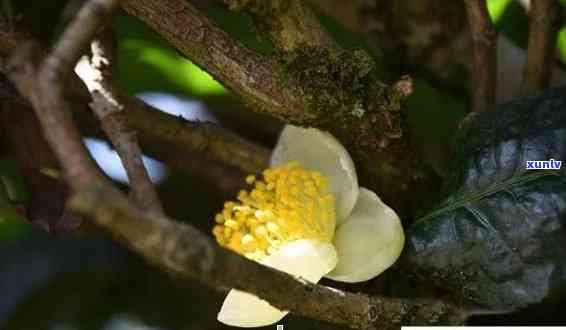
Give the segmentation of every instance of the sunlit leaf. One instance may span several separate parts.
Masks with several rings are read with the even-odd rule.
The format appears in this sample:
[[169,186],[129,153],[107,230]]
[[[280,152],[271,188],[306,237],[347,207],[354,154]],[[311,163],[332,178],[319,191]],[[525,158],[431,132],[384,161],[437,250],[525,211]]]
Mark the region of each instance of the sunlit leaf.
[[565,64],[566,64],[566,26],[565,28],[561,29],[558,36],[558,48],[561,61]]
[[129,93],[133,94],[145,91],[166,91],[182,93],[194,96],[200,96],[224,94],[227,90],[207,73],[185,58],[141,22],[129,16],[122,15],[117,18],[116,23],[118,34],[118,50],[117,83],[120,88]]
[[[507,0],[488,0],[488,9],[491,17],[497,29],[514,42],[518,46],[525,49],[527,45],[528,35],[528,28],[529,20],[527,14],[519,1]],[[561,61],[566,64],[566,26],[560,30],[557,42],[558,53]],[[566,6],[566,0],[560,0],[561,6]]]
[[490,14],[492,21],[496,23],[500,21],[500,20],[503,16],[505,10],[509,4],[509,3],[513,1],[514,0],[488,0],[487,3],[488,10]]

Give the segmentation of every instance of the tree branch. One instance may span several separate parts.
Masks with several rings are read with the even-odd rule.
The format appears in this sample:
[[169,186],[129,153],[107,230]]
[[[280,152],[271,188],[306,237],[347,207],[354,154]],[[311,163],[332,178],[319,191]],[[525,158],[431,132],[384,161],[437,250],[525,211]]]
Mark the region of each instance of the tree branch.
[[249,50],[231,39],[228,34],[212,25],[209,20],[194,8],[189,2],[181,0],[157,0],[153,1],[135,0],[126,0],[121,2],[122,8],[132,15],[140,18],[157,31],[177,49],[207,71],[226,86],[241,96],[244,100],[255,108],[262,112],[271,114],[279,118],[300,118],[306,101],[281,83],[274,73],[280,72],[281,68],[275,61]]
[[164,213],[157,193],[150,179],[149,174],[143,163],[141,150],[135,132],[130,126],[126,113],[129,109],[125,108],[111,83],[112,79],[112,68],[115,52],[115,42],[112,29],[107,26],[91,44],[92,57],[90,63],[85,59],[82,66],[83,78],[91,94],[93,101],[90,105],[99,120],[105,132],[112,142],[126,170],[131,185],[131,196],[138,206],[149,211]]
[[473,42],[473,68],[471,108],[473,112],[480,112],[493,110],[495,105],[497,70],[497,34],[493,26],[487,9],[486,0],[465,0],[466,9]]
[[[193,162],[185,158],[175,156],[189,153],[199,153],[213,160],[219,161],[248,173],[259,173],[267,167],[270,151],[258,145],[246,140],[214,123],[204,122],[191,122],[165,113],[141,101],[118,92],[118,97],[128,110],[125,114],[130,125],[138,132],[140,141],[145,149],[150,153],[165,156],[166,160],[175,162],[178,166],[192,168]],[[71,75],[68,90],[73,111],[78,114],[80,119],[85,119],[90,111],[88,105],[91,101],[91,97],[83,82],[75,75]],[[0,31],[0,54],[6,58],[10,57],[18,45],[33,41],[29,35],[16,31]],[[164,145],[168,145],[167,151],[172,151],[165,155],[162,151]],[[48,52],[44,48],[37,52],[42,55]],[[18,98],[18,102],[26,103]],[[33,78],[28,81],[33,84]]]
[[556,0],[535,0],[531,2],[531,7],[529,13],[530,20],[529,29],[529,35],[527,53],[527,57],[521,90],[523,94],[548,87],[551,80],[552,70],[554,66],[554,62],[557,36],[560,25],[560,15],[561,7]]
[[359,50],[348,51],[331,47],[300,47],[280,59],[266,57],[251,51],[229,37],[226,33],[215,26],[188,2],[183,0],[125,0],[121,3],[123,9],[142,20],[165,38],[181,53],[210,73],[218,80],[239,95],[257,111],[274,116],[292,124],[316,127],[329,131],[351,150],[360,172],[368,187],[377,193],[402,216],[410,217],[417,208],[427,207],[431,194],[438,186],[438,178],[420,157],[414,148],[403,109],[408,96],[401,89],[383,84],[371,58],[365,51]]
[[[60,66],[74,67],[73,59],[77,60],[82,47],[69,44],[70,40],[86,45],[95,34],[96,21],[109,13],[116,2],[109,0],[91,0],[86,3],[68,29],[76,29],[81,20],[92,23],[79,36],[67,29],[61,40],[38,71],[28,61],[33,58],[30,45],[16,53],[11,61],[10,72],[20,91],[30,99],[50,144],[63,166],[72,186],[78,193],[71,203],[72,207],[94,218],[95,222],[147,259],[173,274],[186,278],[195,278],[212,286],[232,287],[250,292],[270,301],[277,307],[294,311],[306,316],[359,328],[394,327],[402,323],[443,321],[460,323],[467,316],[457,306],[439,301],[411,300],[392,298],[381,298],[349,293],[313,284],[254,262],[224,249],[190,226],[177,223],[155,213],[145,213],[131,205],[130,201],[100,176],[80,141],[80,137],[68,112],[70,107],[64,99],[61,91],[67,80],[69,69]],[[45,87],[44,79],[50,83],[51,90]],[[36,78],[32,82],[26,74],[32,75]]]
[[[7,68],[7,73],[18,89],[20,93],[26,97],[32,105],[44,131],[45,136],[52,147],[58,159],[66,159],[62,164],[67,176],[67,182],[72,183],[78,190],[94,180],[102,180],[102,176],[86,151],[78,131],[72,124],[70,105],[63,101],[63,88],[60,77],[61,69],[55,66],[51,71],[49,66],[37,67],[35,59],[39,50],[35,44],[28,43],[21,46],[12,57]],[[65,146],[58,146],[59,141],[64,141]],[[53,113],[50,109],[61,109]],[[55,127],[65,126],[61,130]]]
[[301,47],[332,46],[336,45],[320,24],[317,18],[304,2],[300,0],[223,0],[232,10],[245,10],[251,14],[254,19],[256,26],[260,29],[262,33],[268,37],[277,49],[288,53]]
[[298,315],[344,325],[358,329],[396,329],[402,324],[461,324],[468,315],[461,308],[446,302],[423,299],[407,299],[375,297],[347,292],[311,283],[252,261],[223,248],[190,226],[153,214],[144,214],[134,208],[117,192],[102,186],[93,186],[75,197],[71,203],[72,207],[86,215],[93,217],[97,224],[117,236],[122,242],[126,242],[133,250],[144,256],[155,265],[173,275],[183,279],[196,279],[215,288],[234,288],[255,294],[283,310],[289,310]]
[[[21,171],[29,197],[24,203],[25,217],[31,224],[48,232],[58,232],[71,231],[80,225],[82,219],[67,211],[65,207],[67,200],[70,195],[69,186],[56,174],[60,173],[59,164],[46,140],[42,134],[40,125],[28,105],[13,98],[3,97],[1,101],[2,107],[0,111],[0,129],[5,135],[9,143],[9,151],[15,158]],[[13,88],[8,82],[3,79],[2,88]]]
[[189,152],[203,155],[239,169],[248,173],[259,173],[268,166],[270,154],[268,149],[245,139],[215,123],[190,121],[167,114],[154,108],[140,100],[119,94],[126,108],[131,109],[127,113],[128,119],[131,124],[139,133],[142,144],[147,147],[150,152],[160,154],[159,145],[167,144],[175,147],[176,153],[184,153]]

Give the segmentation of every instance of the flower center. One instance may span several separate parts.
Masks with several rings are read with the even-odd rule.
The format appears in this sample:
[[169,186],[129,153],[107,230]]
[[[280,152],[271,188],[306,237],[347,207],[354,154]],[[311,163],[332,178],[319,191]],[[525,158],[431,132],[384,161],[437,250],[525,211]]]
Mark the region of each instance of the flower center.
[[301,239],[313,239],[328,242],[332,242],[335,226],[334,196],[328,191],[328,179],[319,172],[306,170],[300,167],[297,162],[290,162],[277,167],[269,168],[263,172],[263,180],[258,180],[253,176],[247,176],[246,182],[255,185],[251,192],[243,190],[238,193],[238,202],[225,202],[223,211],[216,215],[215,220],[218,224],[213,228],[213,233],[219,244],[251,259],[259,260],[273,253],[283,244],[290,241]]

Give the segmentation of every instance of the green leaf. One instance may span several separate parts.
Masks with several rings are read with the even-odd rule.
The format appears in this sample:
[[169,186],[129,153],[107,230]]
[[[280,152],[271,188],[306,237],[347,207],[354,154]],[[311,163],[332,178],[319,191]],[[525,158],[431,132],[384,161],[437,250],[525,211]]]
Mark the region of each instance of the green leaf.
[[165,91],[181,93],[194,96],[201,96],[225,94],[227,90],[211,76],[194,64],[177,53],[175,49],[168,44],[140,21],[130,16],[124,15],[119,15],[116,22],[118,41],[117,85],[127,93],[133,94],[145,91]]
[[566,88],[550,90],[500,106],[497,111],[471,115],[463,121],[456,143],[446,197],[437,209],[415,222],[409,231],[406,251],[409,262],[417,273],[432,279],[470,303],[492,310],[514,310],[556,295],[566,286],[566,174],[565,170],[526,171],[526,160],[566,160]]
[[3,188],[6,193],[9,200],[16,203],[21,203],[28,199],[28,195],[23,178],[17,166],[17,163],[13,159],[7,158],[0,158],[0,190]]
[[[526,49],[528,37],[528,29],[529,19],[523,7],[518,1],[508,0],[488,0],[488,10],[497,30],[501,32],[511,40],[516,45],[524,49]],[[559,31],[557,42],[558,55],[561,61],[566,65],[566,26]],[[560,4],[566,8],[566,0],[559,0]]]
[[498,0],[488,0],[488,8],[496,29],[497,30],[508,38],[517,46],[525,49],[527,45],[528,35],[528,28],[529,20],[524,8],[522,6],[518,1]]
[[563,63],[566,64],[566,27],[559,31],[558,38],[558,49],[560,58]]
[[487,3],[488,11],[492,20],[494,23],[498,23],[503,16],[506,8],[513,0],[489,0]]
[[0,241],[16,237],[24,233],[29,229],[29,225],[21,215],[16,211],[15,204],[25,201],[28,197],[23,180],[17,168],[16,164],[12,159],[2,158],[0,161]]
[[435,144],[447,143],[453,135],[459,122],[465,114],[466,108],[466,104],[462,101],[453,97],[449,94],[436,89],[423,79],[415,79],[414,84],[414,90],[409,98],[408,103],[409,125],[413,128],[417,141],[424,143]]

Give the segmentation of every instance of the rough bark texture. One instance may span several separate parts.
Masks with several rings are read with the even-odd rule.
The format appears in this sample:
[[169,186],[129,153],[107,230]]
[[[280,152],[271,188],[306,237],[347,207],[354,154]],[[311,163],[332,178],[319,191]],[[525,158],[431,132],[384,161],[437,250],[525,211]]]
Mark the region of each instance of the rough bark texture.
[[408,299],[373,297],[362,294],[350,293],[311,283],[244,258],[223,248],[193,228],[156,215],[145,215],[130,206],[127,200],[114,191],[98,185],[94,185],[75,198],[72,203],[73,208],[93,217],[99,226],[116,235],[118,239],[127,244],[135,251],[144,256],[151,262],[174,276],[184,279],[196,279],[214,287],[224,287],[240,289],[257,295],[283,310],[290,310],[299,315],[348,326],[357,329],[396,329],[402,324],[462,324],[468,314],[451,303],[421,299]]
[[[403,105],[408,95],[405,88],[398,88],[384,85],[378,78],[372,59],[363,51],[347,51],[330,47],[301,47],[288,54],[280,61],[264,57],[245,48],[216,27],[190,4],[181,0],[164,1],[126,0],[121,3],[123,8],[149,25],[165,38],[182,53],[240,96],[257,111],[271,115],[290,123],[302,126],[313,126],[330,131],[349,148],[367,185],[374,190],[403,216],[411,216],[415,210],[424,205],[438,185],[438,179],[423,162],[413,147],[403,111]],[[402,81],[400,85],[406,85],[406,81]]]
[[90,106],[100,122],[103,129],[115,147],[128,176],[130,187],[130,195],[140,208],[153,212],[163,213],[163,208],[156,190],[152,183],[148,172],[143,162],[141,149],[139,145],[136,132],[128,121],[125,112],[130,110],[124,108],[123,102],[118,98],[118,94],[112,83],[112,74],[116,48],[114,33],[111,27],[107,26],[90,45],[92,54],[90,64],[86,58],[83,62],[86,73],[83,79],[87,84],[93,100]]
[[284,88],[274,73],[279,72],[279,67],[273,59],[261,55],[249,50],[233,40],[227,33],[215,27],[188,2],[180,0],[168,1],[164,0],[150,1],[127,0],[121,2],[122,8],[134,16],[138,17],[159,33],[184,55],[188,57],[212,75],[218,80],[243,98],[248,103],[262,112],[270,113],[280,118],[291,117],[300,117],[304,102],[288,88]]
[[483,0],[466,0],[465,2],[472,39],[473,68],[472,81],[472,88],[471,111],[476,112],[490,111],[495,109],[495,104],[497,69],[497,34],[493,25],[487,9],[487,3]]
[[[180,155],[188,153],[197,153],[250,173],[259,173],[268,165],[269,150],[240,137],[216,124],[207,122],[192,122],[164,113],[140,100],[128,96],[118,92],[118,97],[128,110],[126,114],[128,121],[137,132],[144,151],[154,154],[164,156],[163,146],[167,145],[167,160],[172,161],[181,166],[192,167],[192,163]],[[97,124],[91,120],[89,104],[92,100],[84,83],[75,75],[71,75],[67,95],[73,111],[83,125],[91,130]],[[16,31],[5,31],[0,33],[0,53],[4,59],[10,57],[18,45],[33,41],[29,35]],[[29,104],[18,96],[5,90],[6,97],[23,104]],[[46,54],[46,49],[40,49],[38,54]]]
[[334,42],[325,31],[314,14],[303,1],[299,0],[223,0],[231,9],[238,10],[245,10],[251,14],[258,29],[269,38],[276,48],[284,52],[289,52],[302,47],[329,46],[335,46]]
[[231,287],[247,291],[267,300],[280,309],[291,310],[305,316],[357,328],[393,327],[405,320],[434,324],[447,315],[458,315],[447,319],[460,324],[467,316],[460,307],[447,302],[412,299],[382,298],[344,292],[311,283],[252,261],[222,248],[212,240],[189,225],[178,223],[155,212],[144,212],[135,206],[122,194],[108,183],[100,174],[89,157],[70,115],[70,105],[62,91],[78,58],[82,47],[88,44],[95,35],[95,28],[118,2],[111,0],[91,0],[84,5],[45,61],[37,66],[34,60],[39,49],[28,43],[12,56],[8,72],[20,92],[31,102],[48,141],[64,170],[69,183],[77,194],[70,203],[71,207],[93,218],[96,224],[151,262],[172,274],[184,278],[194,278],[215,287]]
[[522,89],[523,94],[548,87],[551,79],[556,47],[556,41],[560,24],[560,16],[561,6],[557,1],[551,0],[534,0],[529,13],[530,18],[527,61],[525,65],[525,70]]

